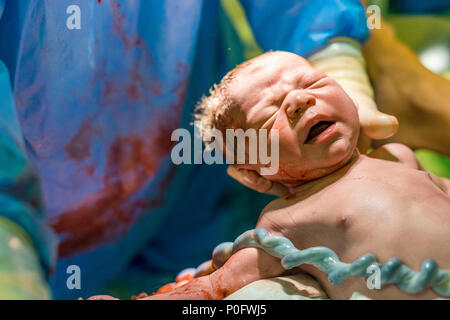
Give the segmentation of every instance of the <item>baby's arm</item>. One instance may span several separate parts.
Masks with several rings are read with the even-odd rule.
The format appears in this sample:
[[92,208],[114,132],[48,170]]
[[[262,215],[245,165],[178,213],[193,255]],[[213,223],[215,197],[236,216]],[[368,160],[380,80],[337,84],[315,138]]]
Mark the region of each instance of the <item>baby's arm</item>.
[[[413,151],[408,147],[402,144],[395,143],[391,143],[383,146],[371,152],[368,156],[374,158],[392,161],[399,162],[412,168],[415,169],[427,172],[427,170],[421,165]],[[430,178],[441,190],[450,195],[450,180],[445,178],[438,177],[433,174],[428,172]]]
[[279,259],[271,256],[260,249],[252,248],[246,248],[237,252],[219,269],[209,275],[197,278],[186,284],[169,292],[162,294],[157,294],[145,299],[154,300],[173,300],[177,299],[192,300],[218,300],[222,299],[241,288],[254,281],[279,276],[286,270],[284,270]]

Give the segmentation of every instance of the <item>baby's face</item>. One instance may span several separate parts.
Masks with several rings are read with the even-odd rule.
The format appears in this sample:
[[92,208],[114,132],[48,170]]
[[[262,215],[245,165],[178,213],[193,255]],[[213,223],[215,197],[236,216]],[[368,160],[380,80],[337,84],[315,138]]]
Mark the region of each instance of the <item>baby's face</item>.
[[[353,102],[336,82],[311,66],[306,60],[295,54],[284,52],[274,52],[257,59],[253,64],[239,73],[236,80],[230,89],[233,97],[241,108],[246,126],[245,130],[250,128],[274,130],[278,128],[279,136],[279,173],[265,178],[284,183],[288,185],[303,180],[311,180],[325,175],[344,165],[351,157],[355,149],[359,131],[359,122],[356,108]],[[236,165],[236,167],[259,171],[263,165],[256,164]],[[274,138],[271,131],[269,144]]]

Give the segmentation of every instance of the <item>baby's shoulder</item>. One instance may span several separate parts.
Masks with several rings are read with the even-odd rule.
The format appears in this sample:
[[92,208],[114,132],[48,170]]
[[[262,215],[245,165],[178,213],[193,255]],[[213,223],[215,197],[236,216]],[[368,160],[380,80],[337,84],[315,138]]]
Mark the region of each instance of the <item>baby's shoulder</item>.
[[412,149],[402,144],[396,143],[391,143],[382,146],[374,150],[366,156],[370,158],[390,161],[399,163],[407,166],[413,169],[423,170],[423,169],[415,154]]

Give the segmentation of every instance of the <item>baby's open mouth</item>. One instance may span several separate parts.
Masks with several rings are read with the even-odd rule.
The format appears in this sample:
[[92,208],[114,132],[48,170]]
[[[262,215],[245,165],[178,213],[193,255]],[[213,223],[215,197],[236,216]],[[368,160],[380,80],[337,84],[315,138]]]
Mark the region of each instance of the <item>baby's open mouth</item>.
[[309,132],[306,140],[305,143],[307,143],[311,142],[311,140],[318,136],[335,123],[336,122],[326,121],[320,121],[311,128]]

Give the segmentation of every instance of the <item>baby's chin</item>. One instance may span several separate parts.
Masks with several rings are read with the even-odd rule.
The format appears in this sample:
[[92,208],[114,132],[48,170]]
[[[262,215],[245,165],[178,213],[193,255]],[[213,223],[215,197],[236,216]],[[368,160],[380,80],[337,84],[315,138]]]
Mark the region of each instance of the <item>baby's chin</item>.
[[330,174],[346,165],[352,157],[354,153],[354,151],[347,154],[343,157],[331,163],[325,167],[316,167],[306,168],[303,170],[298,170],[298,166],[299,167],[303,166],[300,163],[296,166],[292,164],[286,165],[280,164],[278,172],[274,175],[270,176],[265,176],[265,178],[271,181],[280,183],[290,187],[313,180],[321,178]]
[[278,182],[283,184],[287,186],[298,185],[298,184],[317,179],[325,176],[339,169],[342,165],[338,164],[333,166],[324,168],[318,168],[310,169],[303,171],[298,171],[294,172],[284,171],[281,167],[277,174],[270,176],[266,176],[266,178],[274,182]]

